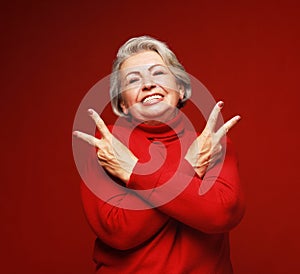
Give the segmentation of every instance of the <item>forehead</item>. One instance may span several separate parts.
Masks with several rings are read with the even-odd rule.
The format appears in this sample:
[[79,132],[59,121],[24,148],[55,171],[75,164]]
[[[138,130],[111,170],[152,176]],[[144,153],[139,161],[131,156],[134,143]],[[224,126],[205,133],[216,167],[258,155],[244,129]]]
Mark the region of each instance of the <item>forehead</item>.
[[140,66],[144,66],[158,64],[165,65],[165,64],[161,57],[157,52],[153,51],[144,51],[135,54],[126,59],[121,66],[120,69],[127,69]]

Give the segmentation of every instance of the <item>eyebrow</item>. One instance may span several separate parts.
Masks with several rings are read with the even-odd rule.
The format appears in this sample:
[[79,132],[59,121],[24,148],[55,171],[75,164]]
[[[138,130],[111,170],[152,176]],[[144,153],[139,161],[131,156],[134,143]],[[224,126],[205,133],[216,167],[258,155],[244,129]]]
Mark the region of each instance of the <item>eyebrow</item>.
[[[125,78],[130,75],[133,74],[138,74],[141,72],[139,71],[132,71],[128,72],[125,76]],[[153,64],[155,65],[151,65],[148,69],[149,71],[153,69],[153,68],[158,66],[165,67],[164,65],[160,64]]]

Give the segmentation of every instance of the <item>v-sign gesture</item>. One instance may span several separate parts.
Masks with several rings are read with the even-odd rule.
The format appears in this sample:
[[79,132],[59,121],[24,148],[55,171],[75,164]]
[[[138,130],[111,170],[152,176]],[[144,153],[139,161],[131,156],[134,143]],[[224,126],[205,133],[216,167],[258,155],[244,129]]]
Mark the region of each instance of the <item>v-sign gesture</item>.
[[127,183],[132,173],[132,171],[138,160],[135,156],[127,147],[111,134],[105,123],[95,111],[91,109],[87,110],[94,121],[97,127],[101,134],[102,138],[100,139],[85,133],[78,131],[74,131],[73,134],[84,141],[97,148],[97,153],[99,164],[107,170],[111,174],[116,177],[120,179],[125,183]]
[[206,125],[202,133],[195,140],[189,148],[185,157],[185,158],[193,167],[197,174],[201,177],[203,177],[208,167],[212,167],[215,162],[222,156],[222,147],[220,143],[221,140],[232,127],[242,118],[238,115],[232,118],[224,124],[216,131],[215,130],[217,120],[224,103],[221,101],[216,104],[211,113],[208,120]]

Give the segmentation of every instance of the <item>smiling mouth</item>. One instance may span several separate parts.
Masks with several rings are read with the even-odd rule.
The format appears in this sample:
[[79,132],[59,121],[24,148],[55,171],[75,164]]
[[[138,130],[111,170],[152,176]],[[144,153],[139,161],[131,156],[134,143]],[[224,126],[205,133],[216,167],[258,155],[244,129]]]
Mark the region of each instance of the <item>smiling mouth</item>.
[[142,102],[143,105],[151,105],[159,102],[163,100],[164,96],[163,96],[159,94],[154,94],[149,96],[148,96],[143,99]]

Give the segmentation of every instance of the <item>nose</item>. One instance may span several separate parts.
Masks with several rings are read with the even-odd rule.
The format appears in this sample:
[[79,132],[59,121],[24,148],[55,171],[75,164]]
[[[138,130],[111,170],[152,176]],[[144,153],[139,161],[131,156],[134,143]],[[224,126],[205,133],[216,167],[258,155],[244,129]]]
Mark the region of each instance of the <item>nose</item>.
[[143,82],[142,91],[148,91],[156,87],[156,85],[151,78],[152,77],[148,77],[146,78],[145,78]]

